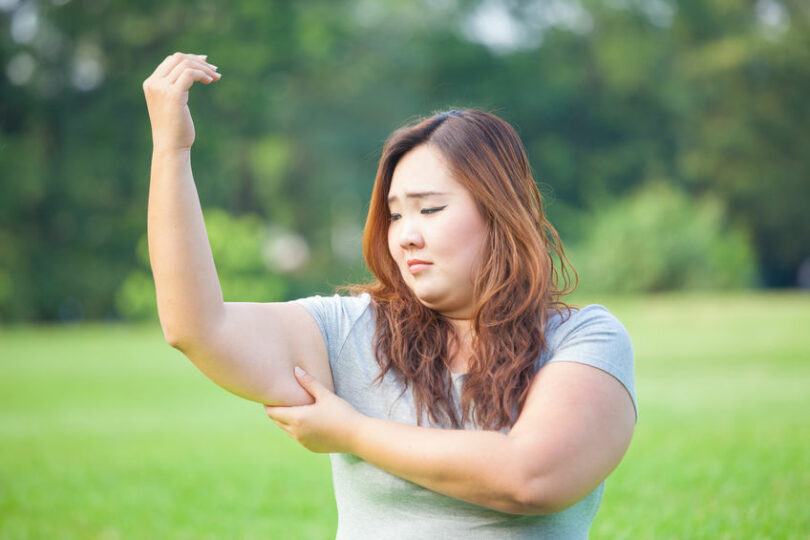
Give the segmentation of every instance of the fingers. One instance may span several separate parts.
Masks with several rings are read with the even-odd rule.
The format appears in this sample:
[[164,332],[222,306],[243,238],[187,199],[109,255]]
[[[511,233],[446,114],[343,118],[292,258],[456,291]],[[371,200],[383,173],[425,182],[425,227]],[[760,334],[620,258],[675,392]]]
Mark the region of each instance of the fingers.
[[286,426],[290,424],[294,418],[294,412],[292,407],[287,407],[281,406],[277,407],[265,405],[265,411],[269,418],[278,424],[282,424]]
[[186,59],[194,59],[204,61],[207,59],[207,55],[197,55],[187,54],[176,52],[175,53],[165,58],[164,60],[157,68],[154,72],[154,75],[158,77],[164,77],[181,62]]
[[191,71],[198,72],[193,74],[194,76],[193,80],[200,80],[203,82],[210,82],[219,78],[220,75],[216,72],[217,67],[202,61],[188,58],[182,60],[176,65],[172,69],[164,78],[170,84],[176,84],[187,72]]
[[188,69],[183,72],[175,83],[170,87],[179,92],[187,92],[194,82],[200,82],[204,84],[209,84],[214,80],[202,70]]
[[205,61],[207,55],[194,55],[179,53],[175,53],[164,60],[155,71],[144,83],[144,89],[147,93],[150,89],[168,88],[178,86],[174,89],[182,92],[187,91],[194,82],[199,82],[207,84],[220,79],[221,75],[217,71],[217,67]]
[[175,53],[164,60],[150,77],[144,81],[143,88],[150,111],[153,109],[149,102],[155,101],[159,102],[165,98],[182,96],[186,94],[194,82],[209,84],[220,79],[221,75],[216,71],[217,67],[205,61],[206,55],[194,55]]
[[317,400],[321,393],[323,386],[314,377],[298,366],[295,366],[294,373],[300,385],[311,395]]

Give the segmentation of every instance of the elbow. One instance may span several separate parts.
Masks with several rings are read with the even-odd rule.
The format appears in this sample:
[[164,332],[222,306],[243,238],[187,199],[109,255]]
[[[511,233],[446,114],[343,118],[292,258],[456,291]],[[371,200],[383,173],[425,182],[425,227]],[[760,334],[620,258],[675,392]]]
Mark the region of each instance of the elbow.
[[164,333],[164,337],[166,342],[173,348],[178,350],[182,352],[186,347],[185,342],[175,337]]
[[569,507],[576,502],[563,499],[544,479],[533,478],[522,480],[514,491],[513,496],[512,507],[510,513],[522,515],[545,515],[559,512]]
[[197,347],[200,343],[208,341],[217,329],[221,319],[217,314],[212,315],[201,310],[192,317],[189,312],[176,309],[171,304],[163,305],[158,301],[158,316],[165,341],[172,347],[186,353],[190,347]]
[[542,495],[527,487],[524,487],[514,494],[511,513],[522,515],[539,515],[550,514],[559,510],[552,508],[548,501]]
[[165,341],[172,347],[182,352],[184,352],[188,350],[191,340],[189,340],[185,333],[181,331],[177,326],[161,319],[161,328]]
[[170,315],[173,315],[166,305],[162,305],[158,297],[158,317],[163,335],[165,341],[175,349],[182,350],[183,344],[181,326],[177,322],[178,318]]
[[179,350],[182,349],[183,341],[180,336],[176,331],[173,326],[162,320],[161,321],[161,327],[164,338],[167,343],[172,347]]

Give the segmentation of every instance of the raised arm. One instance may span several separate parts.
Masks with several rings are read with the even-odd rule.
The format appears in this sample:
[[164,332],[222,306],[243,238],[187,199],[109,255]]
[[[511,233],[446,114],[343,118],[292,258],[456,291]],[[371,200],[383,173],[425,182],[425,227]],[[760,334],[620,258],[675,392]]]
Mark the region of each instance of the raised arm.
[[148,209],[148,236],[150,260],[156,288],[158,311],[164,335],[169,344],[183,352],[195,365],[217,384],[242,397],[259,402],[291,405],[308,403],[312,400],[291,375],[293,364],[303,366],[328,387],[332,386],[325,346],[319,328],[302,307],[292,304],[224,303],[203,219],[203,214],[192,174],[190,154],[195,135],[194,127],[188,105],[189,90],[195,82],[209,84],[220,79],[217,68],[207,62],[205,56],[176,53],[165,59],[143,85],[152,128],[153,150]]

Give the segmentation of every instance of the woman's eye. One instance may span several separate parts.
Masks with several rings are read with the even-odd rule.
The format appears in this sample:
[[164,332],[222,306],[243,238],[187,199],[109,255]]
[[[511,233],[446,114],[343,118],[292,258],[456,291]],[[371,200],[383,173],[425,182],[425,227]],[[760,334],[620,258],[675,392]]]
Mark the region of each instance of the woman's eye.
[[389,215],[389,222],[392,222],[397,220],[401,217],[400,214],[393,213]]
[[446,205],[444,206],[428,208],[425,208],[421,210],[422,215],[423,214],[430,214],[441,211],[442,210],[446,207]]

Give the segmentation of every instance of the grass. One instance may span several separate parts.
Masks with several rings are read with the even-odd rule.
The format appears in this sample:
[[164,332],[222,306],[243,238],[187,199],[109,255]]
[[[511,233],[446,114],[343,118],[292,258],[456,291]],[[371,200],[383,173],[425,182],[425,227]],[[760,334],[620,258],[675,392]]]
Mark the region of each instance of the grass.
[[810,294],[762,294],[733,296],[665,296],[603,302],[624,322],[634,341],[640,417],[634,439],[627,456],[607,482],[605,499],[592,529],[592,538],[808,538],[810,527],[810,336]]
[[[334,538],[336,517],[327,456],[307,454],[269,422],[258,405],[242,401],[217,388],[178,353],[164,343],[157,325],[139,326],[84,325],[61,327],[20,327],[0,329],[0,538]],[[602,506],[592,529],[591,538],[808,538],[810,527],[810,294],[682,295],[635,298],[597,298],[623,321],[634,341],[640,417],[634,440],[624,461],[609,478]]]

